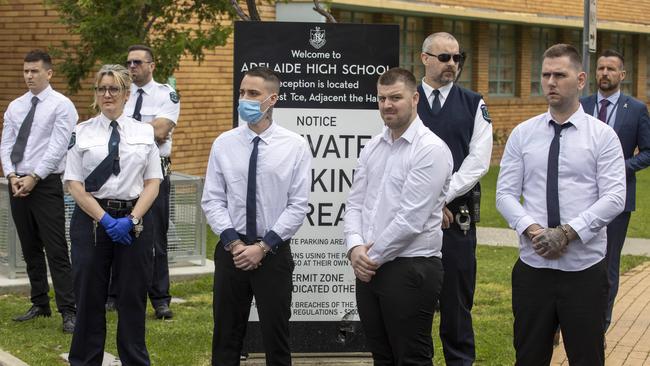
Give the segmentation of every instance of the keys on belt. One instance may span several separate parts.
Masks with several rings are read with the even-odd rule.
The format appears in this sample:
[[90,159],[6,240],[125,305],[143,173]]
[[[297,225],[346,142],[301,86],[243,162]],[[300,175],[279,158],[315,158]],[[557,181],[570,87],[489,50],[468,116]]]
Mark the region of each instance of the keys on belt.
[[166,177],[170,175],[171,173],[171,159],[168,157],[160,157],[161,163],[162,172],[164,177]]

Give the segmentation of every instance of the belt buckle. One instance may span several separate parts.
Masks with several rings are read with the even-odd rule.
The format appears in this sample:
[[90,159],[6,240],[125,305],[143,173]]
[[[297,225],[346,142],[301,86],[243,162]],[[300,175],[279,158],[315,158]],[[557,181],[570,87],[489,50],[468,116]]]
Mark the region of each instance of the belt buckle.
[[123,204],[124,204],[122,201],[109,199],[106,202],[106,206],[109,208],[115,209],[119,209],[118,210],[123,208]]

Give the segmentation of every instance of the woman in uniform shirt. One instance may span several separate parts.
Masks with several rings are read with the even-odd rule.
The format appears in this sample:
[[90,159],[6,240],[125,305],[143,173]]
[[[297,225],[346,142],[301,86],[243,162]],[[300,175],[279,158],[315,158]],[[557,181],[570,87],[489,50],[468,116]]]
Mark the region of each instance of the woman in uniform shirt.
[[77,300],[77,319],[69,356],[70,365],[102,365],[106,332],[105,306],[111,269],[118,288],[117,301],[118,314],[117,345],[120,360],[125,366],[151,365],[145,342],[145,324],[147,285],[151,281],[153,253],[152,220],[149,210],[157,194],[162,176],[158,150],[154,141],[153,128],[148,124],[139,123],[123,114],[131,82],[128,72],[122,65],[104,65],[95,76],[95,106],[101,114],[77,125],[68,153],[64,179],[76,203],[70,224],[71,251],[75,293]]

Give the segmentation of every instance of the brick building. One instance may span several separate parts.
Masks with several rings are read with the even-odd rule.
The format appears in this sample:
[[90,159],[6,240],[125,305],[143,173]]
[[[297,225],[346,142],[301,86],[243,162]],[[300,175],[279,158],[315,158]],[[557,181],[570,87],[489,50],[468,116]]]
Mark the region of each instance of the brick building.
[[[582,0],[548,0],[543,2],[516,0],[469,0],[461,2],[449,1],[347,0],[332,0],[329,5],[338,22],[369,23],[396,23],[400,25],[401,35],[400,64],[420,76],[424,73],[419,56],[422,41],[427,34],[442,30],[454,33],[469,56],[460,83],[484,95],[494,122],[495,142],[493,162],[497,163],[510,130],[516,124],[545,110],[545,102],[540,90],[539,75],[542,52],[551,44],[565,42],[580,46],[582,37]],[[184,60],[175,75],[182,100],[181,117],[174,138],[174,170],[203,176],[212,140],[220,133],[230,128],[232,112],[232,41],[225,46],[207,54],[201,66],[190,60]],[[57,13],[38,0],[8,0],[0,3],[0,110],[4,111],[9,102],[25,91],[22,75],[22,57],[31,48],[46,48],[72,38],[63,26],[58,23]],[[598,50],[615,47],[626,57],[627,77],[623,85],[623,91],[647,102],[650,98],[650,58],[647,54],[650,42],[650,16],[644,11],[650,7],[650,0],[631,2],[612,0],[599,2],[598,15]],[[265,5],[260,8],[264,20],[287,19],[313,21],[321,18],[311,10],[311,1],[273,6]],[[93,114],[89,107],[91,101],[90,82],[86,82],[87,88],[72,97],[83,119]],[[64,79],[55,75],[52,83],[58,90],[65,91]],[[594,89],[593,66],[590,78]]]

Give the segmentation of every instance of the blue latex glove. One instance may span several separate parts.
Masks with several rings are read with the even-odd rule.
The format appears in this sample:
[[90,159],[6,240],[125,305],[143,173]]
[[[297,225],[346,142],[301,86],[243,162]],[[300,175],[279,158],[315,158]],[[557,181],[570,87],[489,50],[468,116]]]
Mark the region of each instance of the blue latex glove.
[[126,217],[115,219],[116,223],[111,227],[106,229],[106,231],[109,236],[115,242],[127,245],[131,244],[132,240],[130,236],[130,232],[133,228],[133,224],[130,218]]
[[99,223],[107,230],[113,227],[117,224],[117,220],[113,218],[110,214],[106,213],[105,213],[100,220]]

